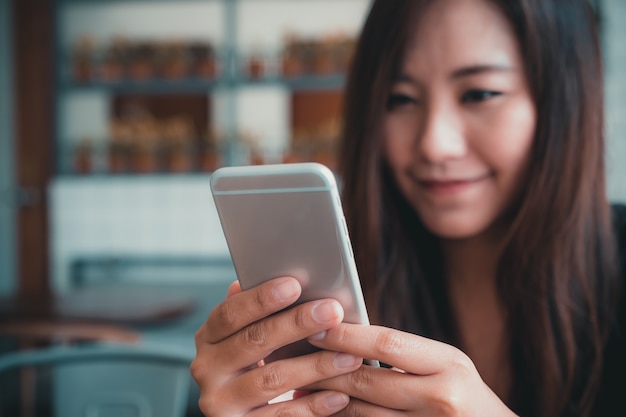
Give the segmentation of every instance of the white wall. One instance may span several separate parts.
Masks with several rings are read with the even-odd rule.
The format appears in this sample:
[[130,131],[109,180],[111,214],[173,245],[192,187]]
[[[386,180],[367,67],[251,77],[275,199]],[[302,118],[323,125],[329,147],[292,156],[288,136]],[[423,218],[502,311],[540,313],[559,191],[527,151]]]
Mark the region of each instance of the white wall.
[[228,251],[210,192],[208,175],[173,175],[169,176],[138,176],[75,178],[60,178],[53,182],[50,191],[52,269],[56,290],[65,290],[69,287],[68,276],[70,263],[78,257],[119,256],[160,257],[193,257],[228,256]]
[[16,279],[16,264],[15,260],[16,250],[15,210],[11,196],[11,191],[14,187],[12,118],[11,105],[12,100],[11,47],[11,7],[10,0],[0,0],[0,295],[9,294],[14,290]]
[[607,157],[608,183],[608,191],[610,198],[614,201],[626,202],[626,67],[626,9],[626,2],[622,0],[602,0],[603,13],[606,86],[605,85],[607,110],[606,125],[608,142]]

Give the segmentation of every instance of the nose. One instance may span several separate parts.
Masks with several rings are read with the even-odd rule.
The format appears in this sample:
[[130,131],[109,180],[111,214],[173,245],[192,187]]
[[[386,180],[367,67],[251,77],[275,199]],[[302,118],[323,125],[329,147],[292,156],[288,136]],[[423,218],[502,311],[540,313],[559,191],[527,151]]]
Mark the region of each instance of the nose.
[[467,151],[467,144],[462,131],[460,118],[452,106],[446,106],[443,102],[429,106],[422,119],[422,124],[417,142],[418,151],[423,159],[429,162],[434,163],[444,162],[446,160],[459,158],[465,155]]

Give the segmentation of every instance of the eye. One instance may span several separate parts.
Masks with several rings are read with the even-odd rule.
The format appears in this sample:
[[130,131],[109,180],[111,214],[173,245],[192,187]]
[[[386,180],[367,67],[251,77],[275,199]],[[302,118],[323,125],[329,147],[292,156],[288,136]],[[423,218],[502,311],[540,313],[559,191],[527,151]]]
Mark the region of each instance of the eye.
[[462,98],[462,102],[471,103],[480,102],[485,101],[490,99],[501,95],[501,92],[485,90],[470,90],[463,94]]
[[395,108],[404,106],[408,105],[417,104],[417,100],[409,95],[398,93],[391,93],[387,100],[387,110],[391,110]]

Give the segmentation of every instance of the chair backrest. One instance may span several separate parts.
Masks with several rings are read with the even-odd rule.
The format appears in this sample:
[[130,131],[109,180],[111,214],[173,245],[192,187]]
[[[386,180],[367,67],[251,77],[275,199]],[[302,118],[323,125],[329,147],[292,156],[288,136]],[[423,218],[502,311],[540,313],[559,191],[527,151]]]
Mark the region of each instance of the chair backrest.
[[95,345],[60,347],[14,352],[0,356],[0,374],[13,369],[51,367],[52,391],[55,415],[59,417],[183,417],[186,412],[190,380],[188,368],[192,359],[188,354],[165,350],[161,347],[106,345]]

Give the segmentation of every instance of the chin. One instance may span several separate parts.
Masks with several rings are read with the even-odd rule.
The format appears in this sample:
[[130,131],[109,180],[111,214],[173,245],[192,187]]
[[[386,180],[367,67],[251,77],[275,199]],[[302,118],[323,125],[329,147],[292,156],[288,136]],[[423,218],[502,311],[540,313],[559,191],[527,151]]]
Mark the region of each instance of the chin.
[[479,217],[455,215],[433,215],[429,216],[420,215],[424,225],[434,236],[442,239],[459,240],[468,239],[479,235],[489,228],[489,223]]
[[441,239],[452,240],[464,240],[469,239],[481,234],[482,230],[474,228],[460,228],[442,227],[432,228],[427,225],[427,229],[431,231],[435,236]]

